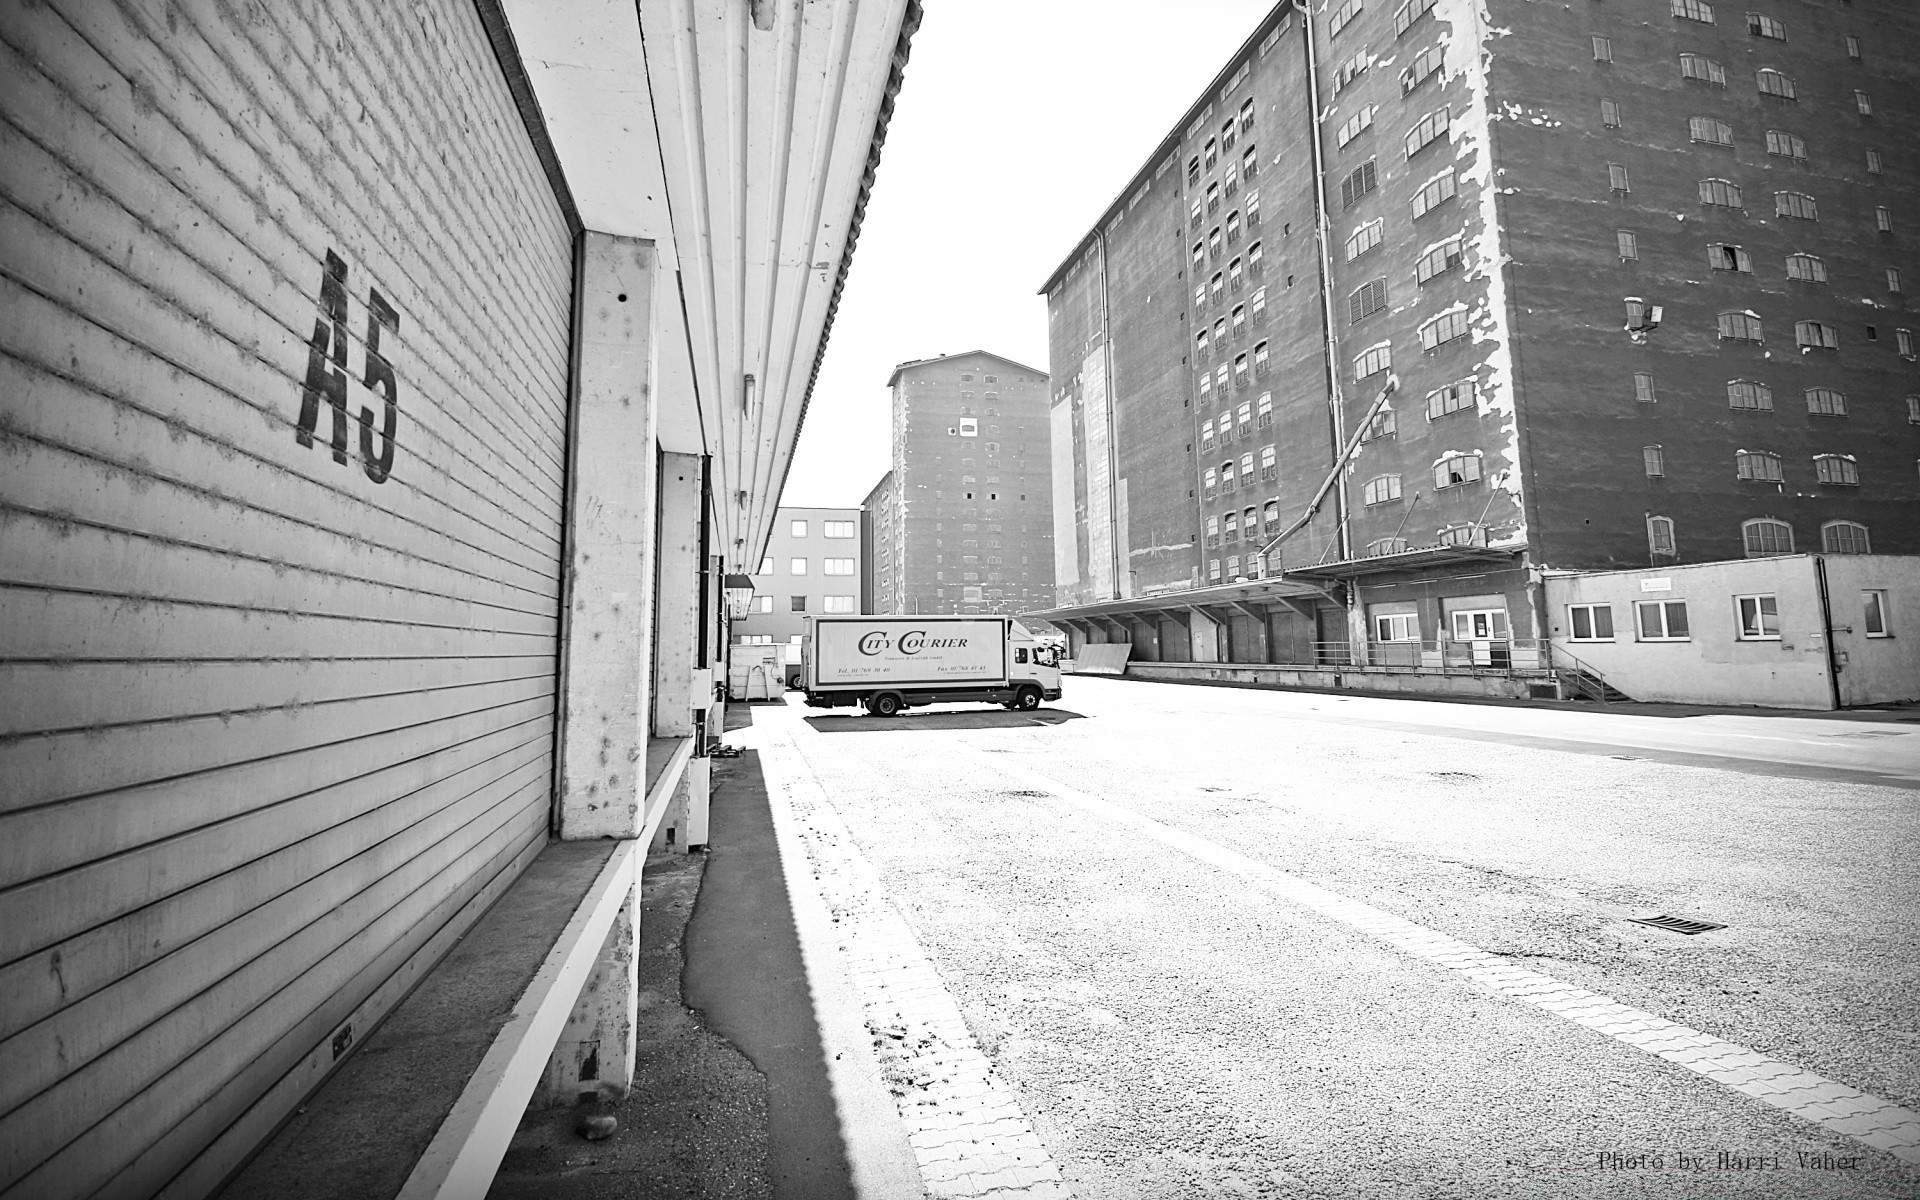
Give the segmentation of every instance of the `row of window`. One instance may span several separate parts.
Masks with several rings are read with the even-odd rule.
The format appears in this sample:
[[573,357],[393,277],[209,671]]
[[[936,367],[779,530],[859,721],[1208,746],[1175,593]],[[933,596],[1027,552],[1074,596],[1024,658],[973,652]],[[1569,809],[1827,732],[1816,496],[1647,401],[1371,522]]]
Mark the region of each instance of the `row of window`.
[[[1762,318],[1751,310],[1732,310],[1717,315],[1718,337],[1723,340],[1765,342]],[[1795,342],[1802,350],[1837,349],[1839,344],[1839,327],[1827,322],[1803,320],[1795,323]],[[1913,331],[1901,328],[1895,330],[1895,350],[1901,357],[1912,359],[1916,357],[1916,339]],[[1866,326],[1867,341],[1878,341],[1877,326]],[[1629,328],[1641,328],[1634,323],[1633,301],[1629,301]]]
[[[854,558],[829,557],[822,559],[822,575],[833,576],[849,576],[856,573]],[[809,574],[809,559],[804,557],[794,557],[789,560],[788,574],[794,576],[805,576]],[[766,557],[761,560],[759,575],[771,575],[775,573],[775,560],[771,557]],[[848,534],[835,536],[854,536]]]
[[[1251,486],[1255,477],[1255,454],[1249,450],[1240,457],[1237,468],[1235,460],[1227,459],[1217,467],[1209,466],[1204,469],[1202,477],[1203,498],[1210,501],[1217,495],[1230,494],[1243,484]],[[1271,481],[1278,478],[1276,445],[1270,444],[1261,448],[1259,455],[1259,479]]]
[[[1690,641],[1694,639],[1686,600],[1656,600],[1635,602],[1635,629],[1636,641]],[[1743,641],[1781,641],[1781,624],[1777,593],[1730,595],[1736,639]],[[1576,642],[1612,642],[1616,640],[1612,605],[1603,603],[1568,605],[1569,640]],[[1889,594],[1885,589],[1863,589],[1860,595],[1863,631],[1867,637],[1891,637]]]
[[[1429,352],[1468,335],[1471,329],[1469,311],[1463,302],[1457,302],[1451,308],[1421,323],[1416,330],[1422,349]],[[1382,342],[1368,347],[1354,357],[1353,367],[1356,380],[1389,370],[1392,364],[1391,342]],[[1354,315],[1360,291],[1349,297],[1350,315],[1356,322],[1384,306],[1384,280],[1377,280],[1362,289],[1378,285],[1380,290],[1376,295],[1380,300],[1379,306]]]
[[[1223,411],[1218,417],[1218,439],[1223,442],[1234,436],[1235,420],[1237,415],[1238,433],[1241,438],[1252,437],[1257,430],[1271,427],[1274,421],[1272,392],[1263,392],[1256,402],[1244,402],[1231,412]],[[1201,426],[1201,448],[1203,452],[1211,450],[1215,443],[1216,433],[1216,418],[1209,418]]]
[[[1250,354],[1245,352],[1235,355],[1230,364],[1222,363],[1210,376],[1202,366],[1198,389],[1201,405],[1207,404],[1215,383],[1224,398],[1230,377],[1235,388],[1245,388],[1253,377],[1263,377],[1268,374],[1270,367],[1269,343],[1263,340],[1254,346]],[[1198,348],[1200,355],[1205,356],[1207,333],[1202,331]]]
[[[823,537],[830,539],[850,539],[856,537],[856,521],[823,520],[821,524]],[[795,539],[808,537],[809,521],[805,519],[791,519],[790,524],[790,536]]]
[[[1789,41],[1785,23],[1772,16],[1753,11],[1746,11],[1745,18],[1748,33],[1754,36],[1784,42]],[[1707,24],[1717,24],[1714,6],[1707,0],[1670,0],[1670,11],[1672,16]],[[1860,41],[1855,37],[1848,36],[1845,40],[1848,56],[1857,61],[1862,57]]]
[[[1735,379],[1725,382],[1729,409],[1741,411],[1770,412],[1775,411],[1774,396],[1771,386],[1763,382],[1749,379]],[[1847,393],[1826,386],[1803,389],[1803,399],[1808,413],[1812,415],[1845,417],[1850,414]],[[1651,372],[1635,372],[1633,376],[1635,400],[1642,403],[1657,403],[1659,398],[1655,378]],[[1909,423],[1920,424],[1920,395],[1905,396]]]
[[[1435,463],[1432,469],[1433,486],[1438,491],[1477,481],[1482,478],[1482,452],[1475,451],[1471,453],[1450,452]],[[1373,477],[1362,486],[1363,503],[1371,507],[1400,499],[1403,495],[1401,477],[1398,473],[1388,473]]]
[[[1706,249],[1708,264],[1711,270],[1735,273],[1755,273],[1752,258],[1745,248],[1737,244],[1709,243]],[[1784,258],[1784,271],[1788,279],[1811,283],[1826,283],[1830,280],[1825,262],[1821,257],[1797,251]],[[1629,230],[1616,230],[1617,250],[1623,261],[1638,260],[1638,233]],[[1904,276],[1898,268],[1885,266],[1883,278],[1888,292],[1904,293]]]
[[1279,501],[1270,499],[1262,507],[1248,506],[1238,512],[1230,511],[1221,516],[1207,516],[1205,526],[1206,547],[1213,548],[1223,543],[1230,544],[1237,542],[1243,534],[1250,541],[1257,537],[1277,533],[1280,527]]
[[[1741,480],[1779,483],[1784,481],[1783,458],[1774,452],[1741,450],[1736,452],[1736,477]],[[1857,486],[1859,482],[1858,462],[1853,455],[1826,453],[1813,456],[1816,479],[1821,485]],[[1650,446],[1647,472],[1650,476],[1665,473],[1655,469],[1659,448]]]
[[[1189,162],[1187,172],[1189,185],[1198,185],[1202,170],[1213,170],[1223,152],[1232,148],[1238,136],[1252,131],[1256,118],[1255,102],[1250,98],[1242,103],[1236,117],[1231,117],[1223,124],[1217,137],[1209,137],[1201,153],[1192,157]],[[1252,147],[1242,159],[1253,158]]]

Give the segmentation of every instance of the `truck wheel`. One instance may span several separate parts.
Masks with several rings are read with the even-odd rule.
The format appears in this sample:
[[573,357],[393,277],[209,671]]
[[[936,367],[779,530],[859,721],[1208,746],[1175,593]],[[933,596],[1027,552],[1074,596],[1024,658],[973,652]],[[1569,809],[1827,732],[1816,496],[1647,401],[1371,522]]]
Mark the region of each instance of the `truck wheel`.
[[1041,690],[1036,687],[1029,685],[1019,689],[1014,700],[1012,707],[1020,711],[1028,711],[1036,709],[1040,706],[1043,698]]
[[901,707],[900,697],[890,693],[881,693],[872,697],[868,702],[869,712],[874,716],[884,718],[890,718],[896,715]]

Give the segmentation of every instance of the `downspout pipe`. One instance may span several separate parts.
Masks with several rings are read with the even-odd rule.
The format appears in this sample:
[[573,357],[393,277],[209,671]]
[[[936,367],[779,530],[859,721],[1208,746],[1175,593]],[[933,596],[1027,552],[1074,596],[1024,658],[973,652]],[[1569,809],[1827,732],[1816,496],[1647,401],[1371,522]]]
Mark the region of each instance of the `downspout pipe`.
[[1835,628],[1831,608],[1828,574],[1823,555],[1814,555],[1813,560],[1820,602],[1825,652],[1831,703],[1834,710],[1843,708],[1839,676],[1841,668],[1834,645]]
[[1123,597],[1119,556],[1117,444],[1117,427],[1114,400],[1116,385],[1109,291],[1107,234],[1104,228],[1096,227],[1096,236],[1100,249],[1100,285],[1102,345],[1105,380],[1103,401],[1106,435],[1110,583],[1108,599],[1118,599]]
[[[1301,16],[1308,92],[1308,140],[1312,150],[1314,180],[1315,230],[1319,254],[1320,286],[1332,446],[1339,447],[1346,442],[1340,383],[1338,341],[1333,322],[1332,269],[1330,254],[1330,221],[1326,191],[1326,171],[1320,135],[1320,99],[1312,10],[1309,2],[1295,5]],[[1348,503],[1344,485],[1336,493],[1337,537],[1340,558],[1351,558]],[[1336,474],[1351,453],[1350,449],[1336,465]],[[1316,510],[1325,489],[1312,507]],[[1367,428],[1364,420],[1359,428]]]

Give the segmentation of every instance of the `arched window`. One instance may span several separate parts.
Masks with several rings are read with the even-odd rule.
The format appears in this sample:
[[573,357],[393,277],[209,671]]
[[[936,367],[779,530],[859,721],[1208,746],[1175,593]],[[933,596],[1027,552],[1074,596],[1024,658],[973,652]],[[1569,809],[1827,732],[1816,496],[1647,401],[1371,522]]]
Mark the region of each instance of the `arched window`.
[[1771,482],[1781,482],[1783,478],[1780,456],[1771,452],[1742,450],[1736,453],[1736,475],[1738,479]]
[[1209,515],[1206,520],[1206,544],[1208,548],[1218,547],[1220,539],[1219,517]]
[[1441,545],[1452,546],[1470,546],[1484,544],[1484,535],[1482,527],[1477,524],[1463,524],[1441,530],[1437,540]]
[[1808,413],[1817,415],[1846,416],[1848,411],[1845,394],[1834,389],[1826,388],[1813,388],[1805,391],[1804,395]]
[[1721,339],[1760,342],[1764,340],[1762,322],[1758,315],[1749,311],[1729,311],[1718,314],[1718,334]]
[[1433,481],[1436,488],[1446,488],[1481,479],[1481,465],[1479,456],[1455,453],[1442,458],[1433,468]]
[[1830,554],[1871,554],[1868,531],[1864,525],[1852,521],[1838,520],[1825,523],[1821,530],[1823,551]]
[[1669,517],[1655,515],[1647,518],[1648,541],[1650,554],[1663,557],[1672,557],[1677,555],[1674,523]]
[[1408,548],[1405,538],[1391,537],[1376,540],[1369,543],[1366,548],[1366,556],[1377,556],[1404,552]]
[[1761,94],[1771,95],[1786,99],[1797,99],[1797,90],[1793,80],[1782,72],[1769,68],[1763,68],[1756,73],[1757,88]]
[[1272,480],[1277,479],[1276,447],[1270,444],[1261,449],[1261,476],[1263,480]]
[[1727,392],[1730,408],[1761,411],[1773,411],[1773,400],[1771,389],[1764,383],[1748,380],[1730,380],[1727,384]]
[[1745,554],[1748,558],[1793,554],[1793,532],[1791,526],[1784,522],[1770,518],[1746,520],[1742,526]]
[[1211,450],[1214,444],[1214,426],[1211,418],[1201,427],[1201,447],[1203,451]]
[[1836,454],[1822,454],[1814,457],[1817,481],[1822,484],[1840,486],[1857,486],[1859,482],[1857,462],[1852,455]]
[[1385,474],[1371,479],[1363,487],[1363,499],[1365,504],[1374,505],[1388,502],[1397,499],[1401,496],[1401,482],[1399,474]]

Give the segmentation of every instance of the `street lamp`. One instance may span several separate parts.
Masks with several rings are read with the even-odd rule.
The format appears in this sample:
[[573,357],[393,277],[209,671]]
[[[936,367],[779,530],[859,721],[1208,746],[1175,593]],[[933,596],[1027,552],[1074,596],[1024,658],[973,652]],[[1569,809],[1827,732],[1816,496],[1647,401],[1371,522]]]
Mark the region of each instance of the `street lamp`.
[[748,616],[754,592],[754,585],[750,576],[742,574],[729,574],[724,578],[723,591],[727,612],[732,620],[742,620]]

